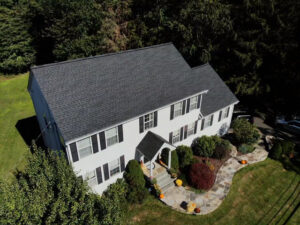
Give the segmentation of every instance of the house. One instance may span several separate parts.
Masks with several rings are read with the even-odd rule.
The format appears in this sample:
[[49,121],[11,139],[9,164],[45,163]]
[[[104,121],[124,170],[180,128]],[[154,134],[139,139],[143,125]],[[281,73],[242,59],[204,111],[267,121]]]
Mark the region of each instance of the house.
[[179,145],[190,145],[196,137],[203,135],[225,134],[230,124],[234,105],[238,103],[237,99],[209,64],[191,68],[171,42],[143,48],[50,64],[32,67],[28,85],[28,90],[31,96],[45,144],[52,149],[63,149],[69,161],[77,174],[85,179],[95,192],[101,193],[111,184],[121,177],[128,161],[133,158],[143,162],[152,177],[156,159],[164,148],[168,148],[172,151]]

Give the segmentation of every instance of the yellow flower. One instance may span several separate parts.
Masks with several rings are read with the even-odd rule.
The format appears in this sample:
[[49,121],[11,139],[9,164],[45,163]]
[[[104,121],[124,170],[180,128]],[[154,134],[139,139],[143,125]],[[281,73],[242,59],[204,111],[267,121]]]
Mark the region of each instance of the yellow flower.
[[181,179],[177,179],[175,183],[176,183],[177,186],[182,186],[182,180]]

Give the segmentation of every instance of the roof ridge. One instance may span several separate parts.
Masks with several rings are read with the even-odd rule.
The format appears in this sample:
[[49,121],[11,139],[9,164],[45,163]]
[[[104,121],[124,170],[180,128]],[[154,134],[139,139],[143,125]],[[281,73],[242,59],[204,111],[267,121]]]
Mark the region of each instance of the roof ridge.
[[137,51],[153,48],[155,48],[168,45],[173,45],[173,43],[172,42],[168,42],[166,43],[165,43],[154,45],[138,48],[134,49],[130,49],[117,52],[107,53],[99,55],[91,56],[86,57],[82,58],[73,59],[59,62],[50,63],[36,66],[36,65],[33,66],[29,69],[36,69],[50,66],[54,66],[56,65],[70,63],[79,61],[83,61],[85,60],[98,58],[103,57],[120,54]]

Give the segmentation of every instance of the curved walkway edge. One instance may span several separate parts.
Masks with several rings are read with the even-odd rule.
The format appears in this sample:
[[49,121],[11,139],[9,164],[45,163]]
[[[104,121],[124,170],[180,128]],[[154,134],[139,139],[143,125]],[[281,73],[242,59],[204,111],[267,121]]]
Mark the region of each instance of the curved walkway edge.
[[[236,172],[246,166],[251,164],[265,160],[268,156],[268,152],[262,148],[258,144],[255,150],[251,153],[249,153],[244,155],[238,156],[236,150],[233,150],[231,154],[232,157],[227,160],[222,166],[219,170],[217,174],[215,183],[213,187],[208,191],[204,193],[198,194],[191,191],[187,190],[183,187],[173,187],[169,189],[164,193],[165,197],[161,200],[169,206],[178,211],[189,214],[194,214],[190,213],[183,209],[182,204],[187,203],[191,201],[195,203],[199,208],[200,206],[201,212],[195,215],[204,215],[212,212],[218,208],[229,192],[233,177]],[[240,164],[239,160],[246,160],[249,162],[245,165]]]

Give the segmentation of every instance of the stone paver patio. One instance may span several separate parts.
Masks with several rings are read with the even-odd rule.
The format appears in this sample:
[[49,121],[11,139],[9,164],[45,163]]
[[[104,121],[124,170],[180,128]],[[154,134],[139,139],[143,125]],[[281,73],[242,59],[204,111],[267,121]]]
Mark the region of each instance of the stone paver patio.
[[[218,208],[229,192],[233,177],[236,172],[247,165],[262,161],[266,159],[268,155],[268,152],[262,148],[258,144],[255,150],[251,153],[246,154],[238,157],[236,149],[232,149],[231,156],[222,166],[219,170],[216,179],[214,186],[207,192],[199,194],[197,194],[191,191],[187,190],[183,187],[177,187],[175,186],[167,190],[164,194],[166,196],[161,200],[170,207],[181,212],[187,213],[188,212],[184,209],[184,205],[191,201],[195,203],[202,210],[196,215],[202,215],[210,213]],[[247,160],[248,164],[244,165],[240,164],[239,160]]]

